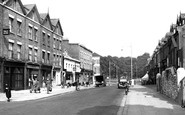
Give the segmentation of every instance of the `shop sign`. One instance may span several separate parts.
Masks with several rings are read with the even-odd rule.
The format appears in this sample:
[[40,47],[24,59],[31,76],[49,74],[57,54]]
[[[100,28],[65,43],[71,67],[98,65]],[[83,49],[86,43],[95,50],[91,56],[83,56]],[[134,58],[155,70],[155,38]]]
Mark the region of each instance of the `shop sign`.
[[3,29],[3,35],[9,35],[10,33],[10,29]]

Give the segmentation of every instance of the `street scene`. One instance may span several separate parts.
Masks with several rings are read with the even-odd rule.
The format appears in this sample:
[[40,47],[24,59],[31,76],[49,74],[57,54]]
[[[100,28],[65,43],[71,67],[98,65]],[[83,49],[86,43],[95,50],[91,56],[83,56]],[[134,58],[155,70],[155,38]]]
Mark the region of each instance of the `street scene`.
[[185,10],[184,6],[185,2],[182,0],[166,0],[162,1],[158,0],[148,2],[147,0],[132,0],[128,1],[118,0],[57,0],[53,1],[49,0],[0,0],[0,115],[185,115],[185,16]]

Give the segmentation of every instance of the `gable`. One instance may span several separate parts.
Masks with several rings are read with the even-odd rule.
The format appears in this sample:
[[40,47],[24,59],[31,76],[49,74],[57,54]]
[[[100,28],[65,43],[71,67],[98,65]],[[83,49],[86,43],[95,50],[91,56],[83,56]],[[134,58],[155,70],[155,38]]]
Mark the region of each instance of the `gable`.
[[56,25],[56,29],[55,30],[58,34],[63,36],[63,31],[59,21],[58,22]]
[[27,15],[28,17],[35,21],[40,23],[40,16],[37,9],[36,5],[33,5],[35,6],[31,9],[30,10]]
[[52,30],[52,26],[51,21],[49,15],[49,13],[43,21],[42,25],[51,30]]
[[26,14],[26,13],[23,6],[21,1],[19,0],[9,0],[4,4],[7,6],[22,14]]

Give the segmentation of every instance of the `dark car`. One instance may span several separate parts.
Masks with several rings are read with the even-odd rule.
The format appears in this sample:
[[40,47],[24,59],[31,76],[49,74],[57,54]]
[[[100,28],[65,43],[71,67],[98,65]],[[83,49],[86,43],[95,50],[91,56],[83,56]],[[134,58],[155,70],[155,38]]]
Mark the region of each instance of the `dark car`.
[[106,84],[105,79],[103,75],[94,75],[95,81],[95,86],[97,87],[102,86],[106,86]]

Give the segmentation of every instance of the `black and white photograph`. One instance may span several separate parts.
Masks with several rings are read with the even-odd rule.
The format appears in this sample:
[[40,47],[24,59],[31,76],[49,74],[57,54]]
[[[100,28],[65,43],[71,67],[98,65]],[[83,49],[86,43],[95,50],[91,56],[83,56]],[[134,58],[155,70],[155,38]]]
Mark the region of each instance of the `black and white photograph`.
[[0,0],[0,115],[185,115],[185,0]]

